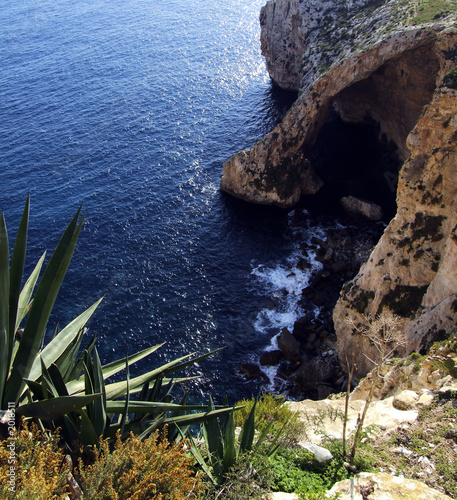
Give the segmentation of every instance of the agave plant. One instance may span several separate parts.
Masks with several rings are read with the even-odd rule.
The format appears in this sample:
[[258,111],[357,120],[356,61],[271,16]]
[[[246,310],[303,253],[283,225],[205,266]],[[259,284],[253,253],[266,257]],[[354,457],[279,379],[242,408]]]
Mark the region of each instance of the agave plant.
[[[84,350],[80,352],[86,324],[99,304],[99,300],[61,330],[56,330],[52,339],[43,347],[49,318],[74,250],[84,218],[79,208],[61,238],[34,292],[45,256],[41,257],[30,276],[22,288],[25,260],[30,200],[28,196],[17,234],[10,265],[8,236],[3,211],[0,217],[0,396],[1,410],[5,411],[14,405],[17,415],[36,418],[62,428],[63,435],[70,448],[75,441],[84,445],[97,445],[100,437],[113,437],[119,429],[123,435],[132,431],[144,438],[161,425],[188,426],[233,410],[225,408],[208,410],[206,406],[185,404],[185,396],[179,404],[173,403],[172,390],[176,383],[189,380],[189,376],[172,380],[170,375],[214,353],[197,356],[193,352],[136,377],[130,379],[130,366],[156,351],[162,344],[150,347],[129,357],[102,365],[93,338]],[[108,378],[126,369],[126,380],[108,383]]]
[[[262,433],[255,439],[255,413],[257,400],[255,402],[237,437],[234,418],[234,411],[243,407],[232,407],[233,412],[223,414],[218,417],[205,420],[202,426],[202,434],[205,451],[201,452],[191,434],[187,432],[187,438],[190,442],[192,453],[213,484],[221,484],[227,471],[236,464],[241,454],[249,452],[256,452],[263,446],[262,454],[267,457],[271,457],[277,450],[279,445],[277,443],[284,429],[284,426],[277,431],[275,435],[271,437],[270,432],[273,422],[269,423]],[[208,407],[209,414],[217,411],[210,396]],[[185,437],[183,432],[180,437]]]
[[[69,265],[84,218],[80,217],[81,207],[76,213],[61,238],[44,272],[33,297],[33,293],[45,258],[45,254],[40,258],[35,268],[23,287],[22,284],[25,262],[30,201],[28,196],[17,234],[10,265],[8,236],[3,211],[0,216],[0,409],[5,410],[13,405],[18,407],[25,399],[26,379],[35,380],[41,376],[43,364],[49,366],[60,358],[72,344],[98,305],[99,300],[61,331],[42,349],[48,321],[64,277]],[[96,398],[92,395],[90,397],[80,396],[73,399],[70,406],[74,408],[81,407]],[[26,317],[23,329],[19,328]]]
[[[74,442],[84,445],[98,445],[100,437],[107,438],[114,438],[119,429],[124,438],[132,432],[144,439],[160,427],[168,425],[168,439],[172,441],[177,434],[176,425],[187,427],[218,415],[232,411],[226,408],[209,410],[206,406],[185,404],[186,394],[178,404],[173,402],[173,389],[176,383],[190,380],[191,377],[172,379],[168,376],[212,354],[208,353],[200,356],[190,354],[174,360],[144,374],[130,379],[130,366],[137,361],[155,352],[162,344],[151,347],[126,358],[102,366],[98,355],[94,337],[86,349],[81,353],[70,371],[65,371],[55,363],[48,367],[42,365],[42,375],[38,381],[26,380],[34,400],[21,406],[16,410],[19,415],[31,416],[47,421],[52,420],[54,424],[62,429],[62,435],[70,448]],[[70,400],[82,393],[87,397],[94,396],[85,406],[64,414],[60,410],[60,402]],[[125,380],[108,383],[108,379],[125,368],[127,376]]]

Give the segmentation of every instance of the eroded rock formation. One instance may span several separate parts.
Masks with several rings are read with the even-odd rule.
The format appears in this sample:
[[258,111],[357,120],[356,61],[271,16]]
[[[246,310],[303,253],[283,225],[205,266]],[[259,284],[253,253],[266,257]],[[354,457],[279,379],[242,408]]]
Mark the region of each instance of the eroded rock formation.
[[[363,322],[364,316],[373,317],[379,315],[386,308],[392,310],[399,318],[406,343],[402,348],[403,354],[425,347],[438,338],[455,332],[457,305],[457,216],[455,204],[457,197],[457,93],[453,90],[443,89],[438,91],[408,138],[407,144],[411,155],[402,168],[399,179],[397,197],[398,210],[368,260],[361,268],[355,279],[345,285],[334,311],[334,320],[337,330],[340,359],[348,358],[356,347],[375,360],[377,354],[372,344],[366,337],[353,335],[353,331],[347,319],[351,317]],[[358,359],[358,375],[364,375],[374,365],[361,355]]]
[[290,207],[296,205],[303,194],[315,194],[322,185],[312,166],[312,150],[313,144],[333,105],[346,121],[360,121],[368,117],[378,122],[385,138],[395,144],[402,159],[408,158],[406,139],[445,74],[455,65],[457,32],[452,17],[437,24],[418,25],[401,23],[401,19],[407,20],[396,0],[384,3],[373,11],[372,2],[363,2],[339,4],[337,0],[326,2],[291,0],[269,1],[263,8],[260,16],[262,27],[262,49],[274,81],[288,89],[300,89],[300,95],[280,125],[250,149],[241,151],[224,164],[221,189],[235,196],[250,202]]
[[299,90],[299,97],[280,125],[250,149],[237,154],[224,164],[221,189],[246,201],[288,207],[295,206],[303,194],[315,194],[323,185],[313,168],[313,144],[332,107],[348,122],[361,122],[368,118],[378,123],[382,137],[395,145],[404,163],[399,176],[397,195],[398,211],[369,259],[354,280],[344,287],[334,313],[334,319],[342,367],[348,354],[357,350],[357,376],[363,376],[372,366],[364,354],[376,359],[377,353],[366,338],[354,335],[346,319],[353,316],[363,323],[364,316],[373,317],[388,309],[397,314],[406,338],[403,353],[419,349],[441,335],[452,333],[456,326],[457,298],[457,222],[455,213],[457,156],[457,92],[443,85],[443,80],[457,63],[457,26],[454,13],[440,12],[432,22],[419,24],[420,18],[416,16],[419,4],[368,0],[353,2],[302,0],[271,0],[263,7],[260,17],[262,28],[262,49],[272,79],[283,88]]

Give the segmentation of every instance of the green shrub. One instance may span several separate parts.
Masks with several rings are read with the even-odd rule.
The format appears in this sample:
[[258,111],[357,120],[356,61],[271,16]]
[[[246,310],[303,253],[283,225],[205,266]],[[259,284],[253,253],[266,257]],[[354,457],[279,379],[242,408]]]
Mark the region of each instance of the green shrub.
[[[298,420],[299,413],[291,410],[285,403],[285,396],[276,396],[270,393],[263,393],[257,401],[255,419],[255,427],[257,431],[262,432],[271,424],[271,433],[274,434],[284,427],[284,438],[295,442],[302,433],[302,424]],[[245,406],[234,413],[235,423],[236,427],[242,427],[248,416],[255,402],[255,397],[248,400],[245,399],[236,403],[236,407]]]
[[[203,422],[202,428],[203,446],[196,443],[190,432],[186,432],[190,445],[190,449],[202,469],[214,485],[219,485],[225,482],[227,472],[238,465],[241,458],[246,454],[268,457],[273,456],[279,447],[278,442],[282,435],[283,427],[273,433],[272,431],[273,421],[268,425],[256,436],[255,418],[256,414],[256,402],[254,402],[248,416],[244,422],[238,437],[235,425],[234,413],[239,410],[232,408],[230,414],[223,414],[218,417],[207,419]],[[216,411],[211,397],[207,408],[209,413]]]
[[419,373],[422,367],[423,362],[425,358],[425,356],[423,356],[416,352],[414,352],[410,354],[410,355],[407,359],[408,364],[412,364],[414,369],[414,373]]
[[457,67],[455,67],[455,68],[448,72],[445,76],[443,80],[443,84],[448,88],[457,89]]
[[320,498],[335,483],[348,477],[348,472],[343,463],[342,459],[337,457],[327,462],[323,463],[316,462],[312,454],[301,448],[287,449],[281,448],[274,457],[269,460],[270,464],[270,468],[269,472],[272,476],[273,490],[282,491],[299,494],[303,498]]

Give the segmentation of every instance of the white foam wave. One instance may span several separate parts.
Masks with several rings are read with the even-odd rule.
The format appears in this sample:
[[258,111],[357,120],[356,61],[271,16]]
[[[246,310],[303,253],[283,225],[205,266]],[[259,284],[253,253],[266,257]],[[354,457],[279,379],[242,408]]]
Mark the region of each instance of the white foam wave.
[[[256,278],[257,286],[272,298],[274,305],[260,310],[255,319],[254,328],[259,334],[270,337],[269,345],[265,346],[265,351],[270,351],[278,349],[277,339],[283,327],[287,327],[292,333],[294,323],[305,314],[315,318],[319,313],[319,308],[314,306],[309,310],[304,310],[301,303],[303,289],[310,285],[311,279],[318,270],[322,268],[322,264],[316,260],[316,255],[313,249],[309,249],[305,258],[298,246],[284,262],[270,267],[262,264],[255,266],[252,270],[252,275]],[[313,225],[312,232],[302,228],[306,232],[301,235],[300,240],[310,242],[312,236],[325,237],[324,229]],[[267,375],[271,382],[267,390],[274,391],[277,372],[277,366],[267,367],[263,365],[262,369]],[[307,261],[304,267],[302,261]],[[301,261],[301,265],[297,267]]]
[[296,266],[301,257],[299,253],[295,253],[287,260],[286,264],[279,264],[273,267],[269,267],[262,265],[255,267],[252,271],[252,275],[256,277],[264,291],[270,295],[275,301],[275,308],[263,308],[258,314],[254,326],[257,331],[261,333],[270,333],[273,329],[277,330],[286,327],[292,330],[294,322],[305,313],[300,305],[303,289],[307,287],[313,274],[321,267],[320,263],[316,261],[312,252],[308,257],[308,269],[298,269]]

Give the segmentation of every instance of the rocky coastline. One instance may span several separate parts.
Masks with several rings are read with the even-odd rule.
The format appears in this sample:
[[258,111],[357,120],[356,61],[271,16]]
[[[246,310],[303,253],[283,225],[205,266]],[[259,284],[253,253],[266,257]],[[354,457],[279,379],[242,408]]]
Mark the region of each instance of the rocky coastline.
[[[287,393],[291,399],[322,399],[333,393],[345,390],[348,378],[339,365],[336,335],[332,315],[333,309],[338,299],[342,285],[356,276],[361,266],[367,259],[386,226],[384,222],[375,222],[349,216],[339,218],[337,223],[323,228],[322,237],[302,238],[307,232],[310,214],[307,210],[297,209],[293,212],[290,223],[300,244],[300,253],[295,263],[291,265],[291,276],[297,270],[310,269],[310,258],[320,263],[319,269],[312,274],[308,285],[303,289],[299,305],[305,311],[313,311],[313,314],[305,314],[297,320],[292,329],[283,328],[276,339],[277,349],[267,350],[254,362],[245,362],[240,365],[240,372],[246,378],[275,386],[277,392]],[[275,380],[270,380],[264,369],[276,366]]]
[[[283,361],[282,374],[306,392],[309,376],[318,376],[314,397],[321,398],[341,387],[353,352],[356,365],[355,380],[362,378],[372,369],[378,355],[371,341],[356,334],[351,326],[356,321],[361,329],[388,311],[396,315],[405,339],[395,354],[406,356],[413,351],[425,352],[435,341],[455,335],[457,305],[457,216],[455,212],[457,149],[457,83],[454,76],[457,59],[457,27],[454,4],[439,8],[432,2],[406,4],[397,0],[348,2],[329,1],[269,0],[260,13],[262,49],[270,75],[275,83],[285,89],[299,91],[299,97],[280,125],[250,149],[237,154],[224,164],[221,186],[223,191],[250,202],[291,208],[322,193],[326,182],[316,165],[315,146],[321,131],[332,111],[344,122],[364,125],[375,122],[380,140],[394,150],[402,165],[399,172],[390,172],[396,199],[396,212],[368,251],[358,253],[358,266],[334,243],[334,234],[321,241],[314,241],[314,250],[323,263],[322,269],[303,293],[303,299],[326,306],[318,321],[298,320],[292,332],[283,330],[278,340],[279,353],[269,353],[262,363]],[[384,217],[381,208],[349,192],[344,193],[347,210],[374,220]],[[348,252],[356,239],[348,235]]]

